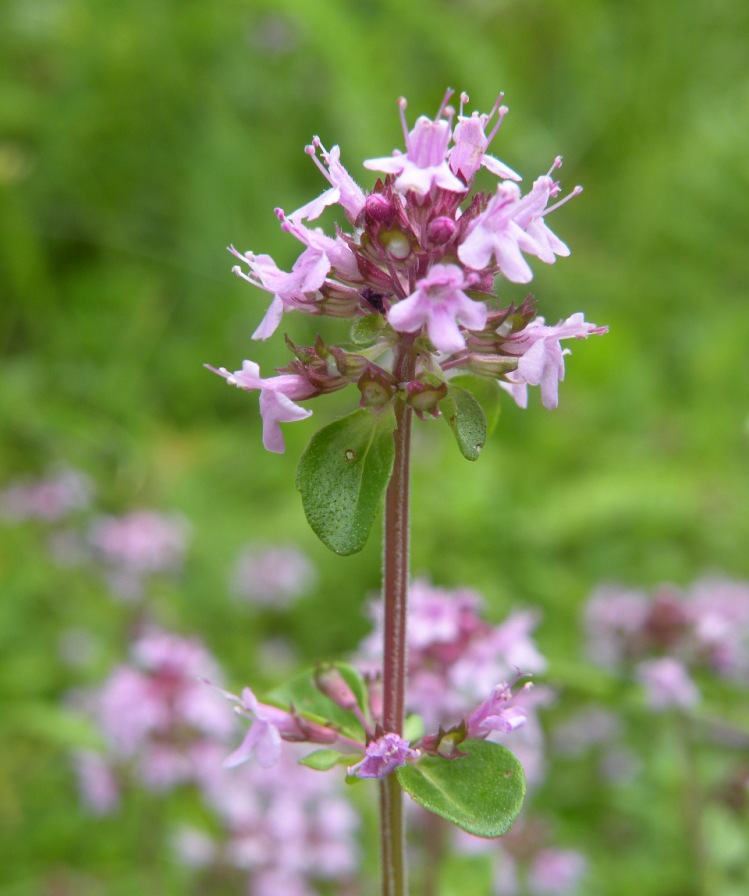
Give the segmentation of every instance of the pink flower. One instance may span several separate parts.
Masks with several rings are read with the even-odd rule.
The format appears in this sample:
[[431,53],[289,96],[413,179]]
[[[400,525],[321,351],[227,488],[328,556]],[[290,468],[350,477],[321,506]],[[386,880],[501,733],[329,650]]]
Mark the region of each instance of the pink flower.
[[216,369],[206,365],[209,369],[225,378],[228,383],[249,391],[256,389],[260,389],[260,409],[263,420],[263,444],[267,450],[277,453],[284,453],[285,445],[279,423],[294,422],[309,417],[313,412],[294,404],[294,400],[302,400],[312,397],[316,394],[315,390],[302,376],[295,374],[287,374],[269,378],[261,378],[259,366],[254,362],[245,360],[241,371],[230,372],[223,367]]
[[406,764],[408,760],[415,759],[419,755],[418,751],[410,749],[408,742],[395,733],[387,733],[369,743],[366,748],[365,758],[348,769],[348,774],[363,778],[384,778],[398,767]]
[[[520,356],[517,370],[506,375],[511,387],[535,386],[540,384],[542,402],[549,410],[558,406],[558,383],[565,378],[564,355],[570,352],[561,348],[560,340],[571,338],[586,338],[592,334],[601,334],[607,332],[608,328],[585,322],[583,314],[578,312],[555,326],[545,326],[543,318],[538,317],[505,344],[506,350],[511,354]],[[524,407],[527,402],[521,392],[519,401],[516,393],[509,389],[520,405]]]
[[290,606],[297,598],[314,587],[317,577],[316,571],[308,557],[293,545],[254,544],[246,547],[240,555],[235,566],[232,582],[234,592],[255,604],[279,609]]
[[520,191],[515,183],[502,182],[485,209],[470,226],[466,237],[458,248],[458,257],[462,263],[475,270],[483,270],[489,266],[493,257],[500,272],[510,281],[520,283],[530,282],[533,274],[521,251],[536,254],[538,247],[533,240],[513,218],[520,201]]
[[447,161],[451,130],[451,121],[440,117],[450,96],[448,91],[434,121],[422,115],[417,120],[413,129],[409,132],[405,117],[406,101],[401,97],[399,104],[407,154],[397,151],[390,157],[376,158],[364,162],[365,168],[397,175],[394,186],[402,193],[412,192],[421,197],[426,197],[434,187],[459,193],[466,192],[466,185],[452,173]]
[[[560,186],[547,174],[535,180],[530,192],[524,198],[515,184],[501,183],[485,209],[469,227],[468,234],[458,250],[459,259],[470,267],[480,271],[488,266],[493,256],[502,274],[513,282],[524,283],[532,279],[532,272],[520,251],[536,256],[545,263],[554,263],[556,256],[569,256],[570,250],[546,225],[543,217],[583,189],[577,186],[565,199],[548,208],[548,200],[557,195]],[[562,164],[558,156],[552,169]]]
[[[340,149],[337,145],[332,147],[330,154],[326,151],[319,138],[315,136],[311,145],[304,149],[313,159],[320,170],[332,186],[319,197],[303,206],[288,217],[292,220],[314,220],[322,213],[325,207],[338,203],[343,207],[349,219],[352,223],[356,220],[364,205],[365,199],[364,193],[340,163]],[[319,148],[324,164],[319,161],[316,152]]]
[[253,285],[273,294],[274,298],[261,323],[253,334],[252,338],[266,340],[276,331],[285,310],[295,309],[304,311],[313,308],[316,295],[331,268],[331,263],[326,254],[318,249],[309,248],[300,255],[289,273],[282,271],[269,255],[240,254],[233,247],[229,247],[229,251],[248,265],[251,273],[247,274],[236,264],[232,270],[235,274]]
[[285,724],[288,714],[282,710],[260,704],[252,691],[244,687],[237,711],[241,714],[251,719],[252,723],[240,746],[224,760],[224,767],[233,768],[254,756],[260,766],[266,768],[275,764],[280,757],[281,735],[278,726]]
[[[504,179],[518,181],[522,178],[509,167],[494,157],[486,154],[486,150],[496,134],[502,121],[508,110],[506,106],[501,105],[502,94],[500,96],[489,114],[480,114],[474,111],[470,117],[463,116],[463,104],[468,101],[468,95],[461,93],[461,110],[453,134],[454,145],[449,151],[449,165],[454,174],[460,175],[468,184],[480,167],[484,167],[493,174]],[[485,130],[496,111],[498,118],[490,134],[486,135]]]
[[281,740],[330,744],[338,740],[339,734],[331,728],[312,722],[293,712],[259,702],[250,688],[243,688],[241,698],[222,690],[225,697],[237,704],[234,711],[251,720],[251,726],[240,746],[224,762],[224,766],[230,768],[243,763],[254,755],[261,767],[270,767],[279,760]]
[[469,329],[480,330],[485,325],[489,309],[482,303],[471,300],[462,290],[471,286],[471,280],[466,277],[459,266],[451,264],[435,264],[422,279],[417,282],[415,290],[405,299],[392,306],[388,314],[388,322],[399,332],[415,333],[426,323],[428,335],[436,349],[446,353],[457,352],[465,347],[465,340],[458,327],[459,322]]
[[115,774],[102,755],[91,750],[78,750],[73,758],[82,799],[86,806],[94,815],[101,816],[106,815],[116,810],[120,803],[120,788]]
[[[543,216],[559,206],[560,202],[551,208],[547,208],[549,199],[556,195],[559,188],[557,183],[548,175],[538,177],[534,183],[530,193],[520,201],[514,210],[513,217],[515,221],[535,242],[536,251],[528,250],[530,254],[535,254],[541,260],[549,264],[554,263],[556,256],[566,257],[570,255],[570,249],[546,226]],[[578,186],[571,195],[576,195],[582,190]],[[561,165],[561,159],[557,159],[558,164]]]
[[527,720],[527,716],[523,709],[516,705],[512,705],[513,696],[510,684],[502,683],[495,687],[490,696],[480,704],[467,719],[467,737],[484,739],[494,732],[502,734],[511,732],[523,725]]

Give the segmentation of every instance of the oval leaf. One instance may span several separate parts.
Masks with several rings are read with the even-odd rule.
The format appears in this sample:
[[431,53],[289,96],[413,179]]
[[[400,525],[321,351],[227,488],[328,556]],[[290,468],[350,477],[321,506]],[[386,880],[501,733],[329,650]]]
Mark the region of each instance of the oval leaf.
[[299,760],[299,764],[320,771],[327,771],[340,764],[351,764],[353,756],[349,755],[345,755],[334,749],[320,749],[311,753]]
[[480,404],[474,396],[467,390],[449,383],[449,390],[447,398],[440,402],[439,406],[447,422],[453,431],[462,455],[470,460],[476,460],[486,440],[487,434],[487,423],[486,416]]
[[487,427],[487,434],[490,435],[495,429],[499,419],[501,408],[501,400],[502,390],[497,380],[493,378],[464,374],[452,378],[449,383],[468,390],[479,402],[485,414]]
[[512,753],[500,745],[488,741],[470,740],[460,745],[467,755],[457,759],[449,760],[433,756],[425,756],[415,763],[399,767],[396,772],[400,784],[413,800],[430,811],[452,822],[469,833],[486,838],[498,837],[508,830],[521,809],[526,789],[526,784],[522,766]]
[[300,458],[296,482],[310,526],[324,544],[336,553],[343,555],[356,553],[363,548],[381,504],[393,468],[395,416],[391,409],[376,413],[361,409],[325,427],[315,434]]

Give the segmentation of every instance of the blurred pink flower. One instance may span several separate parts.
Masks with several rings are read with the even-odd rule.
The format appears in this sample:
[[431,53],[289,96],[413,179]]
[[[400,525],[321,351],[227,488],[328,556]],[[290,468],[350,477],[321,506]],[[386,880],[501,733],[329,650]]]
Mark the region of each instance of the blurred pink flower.
[[181,567],[189,540],[190,526],[183,517],[142,510],[119,516],[103,516],[94,521],[88,532],[88,540],[96,555],[107,567],[109,580],[118,595],[130,599],[141,596],[144,578],[152,574],[177,572]]
[[668,656],[642,661],[635,668],[636,677],[645,687],[648,702],[652,709],[660,711],[672,708],[690,709],[700,701],[699,691],[689,675],[683,663],[673,657]]
[[64,467],[38,479],[20,480],[10,484],[0,492],[0,516],[16,523],[28,519],[35,519],[47,522],[57,522],[75,511],[88,508],[93,494],[93,486],[91,480],[83,473],[70,467]]
[[232,589],[238,595],[257,605],[280,609],[288,608],[297,598],[316,587],[317,573],[310,559],[298,548],[291,544],[253,543],[243,548],[236,562],[232,577]]
[[531,896],[571,896],[578,888],[587,870],[587,859],[577,851],[547,847],[537,852],[533,858],[527,877],[528,890]]

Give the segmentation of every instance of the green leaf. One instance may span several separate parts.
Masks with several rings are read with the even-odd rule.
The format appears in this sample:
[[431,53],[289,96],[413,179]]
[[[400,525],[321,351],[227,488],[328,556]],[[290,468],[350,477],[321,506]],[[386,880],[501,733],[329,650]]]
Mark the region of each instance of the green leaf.
[[488,741],[469,740],[460,745],[466,756],[451,760],[426,755],[417,762],[400,767],[396,771],[401,786],[418,803],[430,811],[452,822],[467,832],[481,837],[492,838],[500,836],[508,830],[521,809],[526,788],[522,766],[512,753],[500,745]]
[[376,414],[361,408],[355,412],[325,427],[315,434],[299,460],[296,483],[300,492],[306,516],[311,527],[325,545],[338,554],[347,555],[360,551],[366,542],[389,481],[393,466],[395,415],[391,408]]
[[299,760],[299,764],[320,771],[327,771],[339,764],[351,764],[352,760],[352,756],[343,754],[336,750],[330,749],[320,749],[311,753]]
[[485,414],[487,425],[487,436],[493,432],[499,420],[501,405],[502,390],[496,379],[486,377],[463,374],[450,379],[449,383],[466,389],[478,400]]
[[373,313],[357,319],[351,327],[351,338],[354,344],[361,346],[365,346],[374,343],[384,328],[386,324],[384,317],[380,314]]
[[[289,681],[275,688],[267,697],[265,702],[287,710],[293,707],[295,712],[312,722],[334,728],[345,736],[360,742],[364,742],[365,734],[362,724],[354,714],[342,708],[318,689],[315,684],[315,668],[304,671]],[[352,667],[336,663],[342,674],[348,679],[348,672]]]
[[469,391],[448,382],[448,396],[438,404],[447,422],[453,431],[461,452],[468,460],[476,460],[486,440],[487,434],[487,419],[479,402]]

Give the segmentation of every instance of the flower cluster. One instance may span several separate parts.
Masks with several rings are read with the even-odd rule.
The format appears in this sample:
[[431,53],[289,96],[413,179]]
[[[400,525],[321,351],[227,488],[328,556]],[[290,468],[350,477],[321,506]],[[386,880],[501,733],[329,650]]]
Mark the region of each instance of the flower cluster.
[[364,707],[337,666],[319,666],[309,682],[335,706],[351,714],[356,721],[356,730],[333,720],[315,721],[308,712],[299,711],[293,704],[287,708],[259,701],[250,688],[244,688],[240,697],[224,691],[225,696],[234,703],[237,714],[250,720],[250,726],[241,744],[224,761],[225,767],[232,768],[252,758],[260,767],[273,767],[283,754],[281,741],[310,743],[340,750],[340,760],[347,762],[363,752],[363,759],[349,764],[348,774],[362,778],[385,778],[397,768],[427,753],[449,760],[465,755],[459,746],[468,739],[490,739],[492,735],[509,733],[525,724],[527,716],[512,689],[514,683],[503,682],[492,688],[489,696],[471,711],[465,712],[459,722],[448,729],[440,725],[438,731],[427,734],[411,743],[396,733],[383,730],[380,717],[380,680],[376,673],[366,678],[367,695]]
[[200,643],[154,628],[148,628],[132,643],[128,661],[114,668],[102,686],[94,691],[74,694],[72,700],[93,719],[105,742],[106,753],[83,752],[77,758],[82,788],[88,803],[99,812],[109,811],[117,799],[117,771],[127,766],[136,780],[153,790],[166,791],[178,784],[194,781],[206,746],[227,738],[232,727],[220,703],[202,682],[201,677],[219,678],[219,672],[214,660]]
[[[500,625],[492,625],[482,618],[482,598],[470,589],[449,590],[436,587],[423,580],[414,580],[409,593],[408,659],[409,683],[407,702],[409,711],[421,717],[426,727],[449,733],[457,718],[465,720],[467,737],[499,740],[514,731],[512,748],[521,760],[531,784],[539,779],[542,766],[542,731],[535,711],[552,697],[546,688],[525,686],[513,692],[508,682],[517,681],[519,673],[536,674],[546,671],[546,662],[531,636],[538,620],[534,612],[525,610],[513,613]],[[375,668],[380,658],[382,638],[382,607],[376,602],[372,607],[376,630],[360,645],[359,656]],[[451,742],[447,737],[438,747],[443,756]],[[427,745],[436,746],[431,738],[426,737]]]
[[[260,896],[282,893],[292,896],[317,896],[316,881],[348,882],[359,868],[358,815],[343,794],[340,779],[334,775],[319,775],[299,766],[299,745],[288,744],[282,755],[275,755],[272,729],[260,722],[255,731],[258,763],[246,763],[229,771],[221,766],[235,727],[216,688],[205,685],[205,675],[218,682],[221,677],[217,664],[202,644],[152,627],[135,639],[126,662],[116,667],[98,690],[70,695],[72,702],[87,713],[104,739],[105,752],[79,751],[74,758],[82,797],[89,810],[100,816],[117,810],[121,791],[128,780],[162,793],[187,785],[195,789],[216,819],[209,830],[185,824],[174,832],[174,848],[187,866],[232,869],[249,876],[249,891]],[[244,692],[245,703],[257,707],[250,692]],[[272,753],[273,769],[267,762]]]
[[703,579],[684,591],[669,585],[660,586],[653,595],[616,586],[602,586],[591,597],[587,605],[585,619],[591,656],[596,662],[611,668],[627,668],[644,685],[651,707],[657,711],[672,707],[690,708],[700,700],[700,693],[691,676],[692,672],[704,667],[729,680],[746,683],[749,674],[749,584],[721,579]]
[[[543,404],[550,409],[558,404],[558,383],[564,376],[564,354],[559,341],[606,332],[577,313],[554,326],[537,317],[533,298],[503,306],[492,291],[498,277],[523,285],[533,279],[527,256],[550,264],[570,250],[549,228],[545,219],[581,187],[559,200],[561,188],[553,173],[562,165],[559,156],[525,195],[517,184],[521,177],[487,151],[507,112],[500,96],[489,114],[465,113],[468,96],[461,94],[459,112],[447,104],[453,92],[447,92],[434,119],[420,116],[410,130],[405,117],[406,100],[399,100],[406,151],[367,161],[365,167],[383,174],[366,194],[341,165],[338,145],[327,151],[317,136],[306,150],[330,185],[321,196],[290,214],[275,210],[283,228],[305,247],[289,273],[281,270],[269,256],[230,250],[240,262],[233,269],[238,276],[274,297],[253,338],[268,339],[288,311],[354,319],[352,350],[325,345],[319,337],[314,346],[289,346],[295,358],[275,376],[262,377],[257,363],[245,361],[240,371],[210,368],[240,389],[259,390],[265,448],[279,453],[285,449],[279,424],[303,419],[312,412],[296,403],[356,383],[361,394],[360,406],[377,411],[395,400],[406,400],[422,418],[426,412],[439,417],[438,402],[445,397],[450,376],[468,372],[498,381],[523,408],[527,403],[527,386],[540,386]],[[307,225],[333,204],[340,207],[350,229],[329,236]],[[415,369],[405,382],[391,366],[395,348],[408,344],[416,358]],[[494,193],[472,192],[475,175],[482,167],[500,179]]]
[[541,764],[541,730],[534,710],[550,697],[544,688],[531,689],[529,683],[514,688],[524,675],[545,670],[546,662],[530,636],[537,619],[532,612],[515,612],[500,626],[493,626],[480,619],[481,597],[466,589],[451,591],[435,588],[422,580],[412,584],[409,623],[409,711],[421,718],[428,733],[411,742],[382,728],[379,659],[382,641],[381,604],[374,604],[375,631],[362,643],[355,662],[364,672],[366,701],[359,700],[336,666],[320,668],[310,682],[318,692],[357,719],[357,735],[330,720],[320,725],[292,706],[288,708],[259,701],[248,687],[240,697],[226,694],[236,705],[236,712],[252,722],[242,744],[224,761],[230,768],[252,757],[261,766],[270,767],[279,760],[282,741],[311,743],[342,751],[344,755],[365,753],[361,760],[349,764],[349,773],[358,777],[385,777],[398,767],[426,753],[452,760],[464,755],[460,745],[467,740],[499,740],[521,728],[525,736],[516,741],[531,781],[539,777]]

